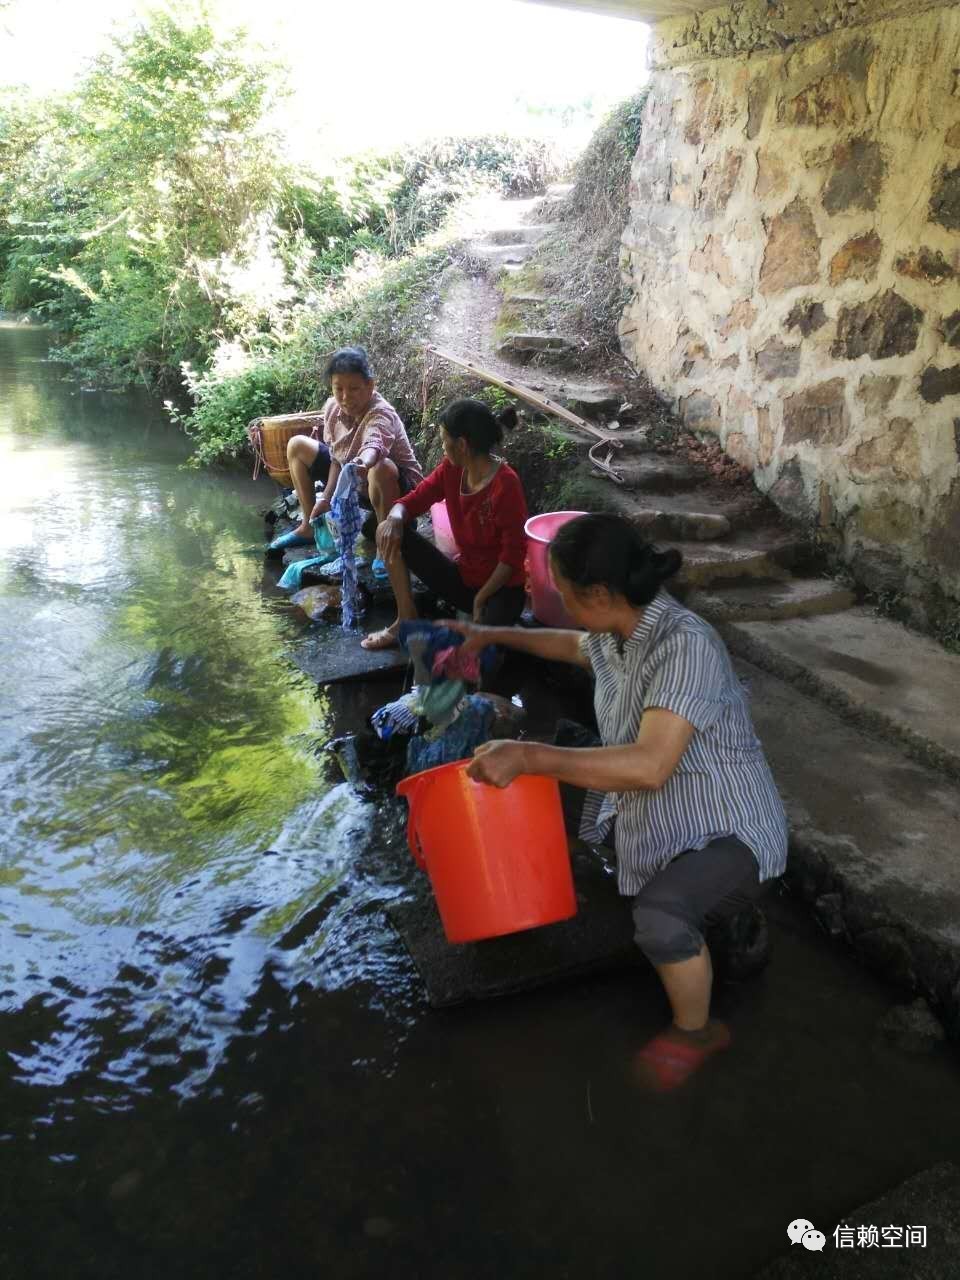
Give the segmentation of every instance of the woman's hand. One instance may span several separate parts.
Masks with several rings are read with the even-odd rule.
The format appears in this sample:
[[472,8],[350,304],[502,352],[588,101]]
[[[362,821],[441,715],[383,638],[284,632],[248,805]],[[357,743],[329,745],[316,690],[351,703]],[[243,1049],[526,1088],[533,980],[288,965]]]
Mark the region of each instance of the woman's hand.
[[514,741],[497,740],[485,743],[475,749],[473,759],[466,771],[468,776],[477,781],[501,788],[508,786],[517,776],[525,771],[525,745]]
[[396,516],[389,515],[377,526],[376,537],[377,549],[381,559],[388,564],[399,552],[403,531],[403,519]]
[[487,602],[487,598],[478,593],[474,599],[472,611],[473,622],[477,624],[481,623],[484,606]]
[[490,642],[486,633],[491,629],[462,621],[452,620],[444,620],[442,625],[464,636],[464,642],[461,648],[463,652],[478,652]]
[[330,500],[322,495],[316,502],[310,514],[309,520],[316,519],[330,511]]

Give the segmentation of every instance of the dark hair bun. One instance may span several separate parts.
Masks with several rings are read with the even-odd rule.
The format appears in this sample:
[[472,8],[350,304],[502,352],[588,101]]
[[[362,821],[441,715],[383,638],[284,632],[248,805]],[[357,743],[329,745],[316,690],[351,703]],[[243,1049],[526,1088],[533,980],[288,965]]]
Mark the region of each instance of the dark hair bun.
[[562,576],[577,587],[604,586],[613,592],[624,596],[631,604],[642,607],[653,599],[663,582],[674,575],[682,565],[682,554],[673,547],[662,552],[646,541],[639,530],[624,517],[607,514],[591,514],[578,517],[563,525],[551,542],[550,553]]

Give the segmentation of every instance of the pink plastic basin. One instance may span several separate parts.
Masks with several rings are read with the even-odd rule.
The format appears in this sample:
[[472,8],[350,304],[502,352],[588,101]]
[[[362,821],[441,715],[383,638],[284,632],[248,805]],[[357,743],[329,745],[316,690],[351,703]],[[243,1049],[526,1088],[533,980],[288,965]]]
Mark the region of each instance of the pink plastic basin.
[[445,501],[431,505],[430,513],[434,536],[435,544],[440,551],[451,559],[456,558],[458,554],[458,548],[454,538],[448,515]]
[[563,628],[575,628],[576,624],[570,618],[554,585],[550,571],[549,558],[549,545],[556,533],[566,522],[588,513],[578,511],[568,511],[539,514],[528,519],[525,526],[532,606],[535,617],[547,626]]

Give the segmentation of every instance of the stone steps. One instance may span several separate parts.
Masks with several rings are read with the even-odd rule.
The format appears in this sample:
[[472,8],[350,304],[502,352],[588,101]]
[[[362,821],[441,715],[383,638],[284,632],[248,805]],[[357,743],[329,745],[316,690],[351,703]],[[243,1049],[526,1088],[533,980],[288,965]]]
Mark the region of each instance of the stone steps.
[[490,245],[511,246],[522,244],[536,245],[557,228],[556,224],[544,222],[538,223],[519,223],[509,226],[501,226],[494,230],[487,232],[485,243]]
[[496,267],[513,267],[518,268],[526,263],[535,251],[536,245],[525,242],[516,242],[508,244],[499,244],[485,241],[472,243],[470,249],[473,255]]
[[851,721],[895,743],[912,756],[960,780],[960,655],[948,653],[939,644],[861,606],[833,616],[795,619],[789,622],[736,622],[722,629],[730,650],[802,688]]
[[746,579],[773,580],[786,580],[792,567],[803,553],[803,539],[779,528],[766,528],[746,532],[736,531],[722,541],[707,542],[675,539],[661,539],[659,545],[676,547],[683,556],[683,565],[677,577],[678,584],[687,588],[703,588],[715,584]]
[[846,611],[855,605],[855,596],[853,592],[829,579],[806,579],[790,578],[786,580],[762,580],[728,583],[721,582],[692,590],[683,600],[686,606],[715,625],[728,622],[775,621]]
[[507,334],[497,347],[497,354],[502,357],[516,359],[522,362],[531,359],[535,356],[541,359],[552,360],[566,359],[580,352],[580,344],[574,339],[562,334],[537,332],[518,332]]
[[[740,658],[734,663],[749,685],[753,721],[787,808],[791,831],[791,849],[786,878],[792,890],[812,905],[826,932],[850,944],[864,963],[900,987],[905,995],[923,995],[928,999],[954,1039],[960,1036],[960,862],[955,853],[960,826],[960,789],[941,771],[905,757],[898,744],[888,743],[789,683]],[[851,613],[767,624],[743,624],[747,627],[778,627],[785,631],[849,622]],[[724,636],[743,626],[723,627]]]

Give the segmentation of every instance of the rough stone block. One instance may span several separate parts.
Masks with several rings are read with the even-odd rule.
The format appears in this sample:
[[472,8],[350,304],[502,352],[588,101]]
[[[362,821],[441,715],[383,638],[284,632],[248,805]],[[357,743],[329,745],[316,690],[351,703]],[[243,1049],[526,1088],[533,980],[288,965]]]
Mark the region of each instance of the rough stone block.
[[945,138],[945,142],[947,146],[955,149],[960,148],[960,122],[950,128],[947,133]]
[[866,101],[862,86],[851,77],[840,71],[824,76],[792,98],[781,98],[778,104],[777,121],[781,125],[819,128],[827,125],[842,127],[858,122],[866,113]]
[[876,232],[872,231],[866,234],[848,240],[837,252],[831,260],[829,277],[831,286],[835,286],[848,279],[870,280],[874,278],[882,249],[882,243]]
[[830,353],[836,358],[856,359],[865,354],[877,360],[907,354],[916,348],[921,324],[924,317],[923,312],[909,303],[893,290],[887,292],[859,305],[842,309],[837,324],[837,336]]
[[755,193],[759,200],[782,193],[787,189],[790,179],[790,175],[781,150],[770,147],[761,147],[757,154],[757,166],[758,170]]
[[799,346],[787,346],[778,339],[773,338],[757,351],[755,359],[758,372],[763,379],[769,381],[784,377],[795,377],[799,369],[801,351]]
[[726,286],[730,287],[736,283],[736,277],[730,259],[724,251],[718,237],[710,236],[702,247],[694,251],[690,259],[689,266],[691,271],[707,275],[713,274]]
[[851,471],[855,478],[871,480],[878,478],[878,473],[891,472],[901,479],[918,479],[920,474],[919,443],[913,422],[906,418],[894,418],[885,424],[881,434],[858,445],[851,459]]
[[834,167],[823,194],[823,206],[829,212],[835,214],[853,209],[872,210],[876,207],[886,169],[880,145],[877,141],[864,136],[836,145],[833,156]]
[[930,220],[950,230],[960,230],[960,167],[950,169],[943,169],[937,174],[929,209]]
[[770,420],[770,411],[768,407],[757,407],[757,416],[758,446],[757,460],[759,465],[763,467],[768,466],[774,457],[775,449],[775,439]]
[[768,495],[778,508],[791,517],[806,522],[812,519],[816,513],[815,505],[807,486],[801,464],[795,459],[791,459],[783,468],[778,479],[770,490]]
[[724,449],[727,455],[747,471],[751,471],[755,468],[757,461],[756,454],[751,442],[743,432],[730,432],[724,443]]
[[920,390],[922,398],[928,403],[937,403],[947,396],[960,395],[960,364],[942,369],[935,366],[930,366],[925,369],[921,377]]
[[771,77],[764,72],[752,79],[748,89],[748,115],[746,127],[746,135],[749,140],[755,139],[760,132],[767,104],[771,91]]
[[872,412],[876,412],[886,408],[899,387],[900,380],[897,376],[870,374],[865,374],[861,380],[857,389],[857,398]]
[[944,1028],[931,1011],[926,1001],[921,996],[911,1004],[896,1006],[887,1012],[877,1025],[882,1036],[902,1050],[912,1053],[929,1053],[945,1041]]
[[760,291],[765,294],[781,292],[793,287],[814,282],[819,276],[820,242],[810,208],[798,197],[778,216],[772,220],[760,274]]
[[719,88],[712,79],[702,78],[694,86],[689,96],[690,106],[684,130],[684,140],[691,145],[698,146],[712,137],[724,126],[726,114],[725,103]]
[[943,319],[941,331],[945,342],[950,347],[960,349],[960,310],[958,310]]
[[939,284],[956,276],[956,272],[940,251],[934,251],[924,246],[915,252],[897,257],[894,264],[895,270],[900,274],[909,278]]
[[748,299],[744,299],[735,304],[726,318],[719,328],[719,332],[722,337],[726,338],[738,330],[749,330],[757,318],[757,311]]
[[693,431],[719,432],[722,424],[722,414],[718,402],[704,391],[698,390],[680,399],[680,415],[686,426]]
[[882,927],[860,934],[854,941],[855,947],[867,965],[905,992],[912,993],[916,987],[916,977],[911,950],[908,943],[900,931],[892,927]]
[[954,480],[949,490],[939,500],[935,506],[925,540],[926,551],[933,561],[953,573],[960,572],[960,480]]
[[797,328],[804,337],[808,337],[826,324],[827,320],[826,313],[822,304],[812,300],[796,303],[786,318],[785,325],[787,329]]
[[697,201],[697,207],[707,216],[714,217],[725,210],[735,188],[741,172],[744,157],[742,152],[729,150],[720,161],[708,167]]
[[804,389],[784,400],[784,445],[794,444],[804,441],[811,441],[819,446],[841,444],[849,431],[849,418],[844,395],[845,381],[838,378]]

